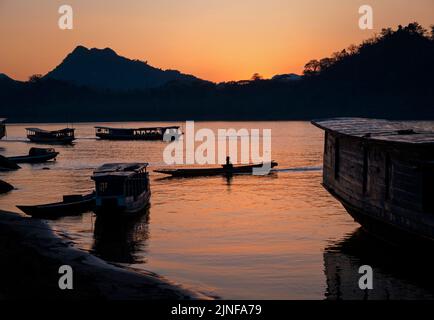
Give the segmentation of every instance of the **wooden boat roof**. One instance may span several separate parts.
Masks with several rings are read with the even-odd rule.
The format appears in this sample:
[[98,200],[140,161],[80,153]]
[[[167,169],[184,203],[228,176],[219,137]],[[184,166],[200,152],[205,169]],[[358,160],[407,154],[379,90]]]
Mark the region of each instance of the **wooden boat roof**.
[[66,132],[73,131],[76,129],[72,128],[66,128],[57,130],[53,130],[51,131],[38,128],[26,128],[26,130],[35,132],[36,133],[61,133]]
[[392,121],[380,119],[356,118],[331,118],[329,119],[312,120],[312,124],[326,131],[334,132],[340,134],[384,142],[413,144],[434,145],[434,121]]
[[108,176],[114,176],[127,177],[144,169],[148,166],[148,163],[107,163],[97,168],[94,172],[93,178],[103,177]]
[[8,119],[6,118],[0,118],[0,123],[2,123],[6,121]]
[[133,128],[120,128],[101,126],[95,126],[95,128],[99,129],[118,130],[130,131],[135,130],[140,130],[138,131],[145,130],[149,130],[172,129],[178,129],[181,127],[179,126],[158,127],[151,127]]

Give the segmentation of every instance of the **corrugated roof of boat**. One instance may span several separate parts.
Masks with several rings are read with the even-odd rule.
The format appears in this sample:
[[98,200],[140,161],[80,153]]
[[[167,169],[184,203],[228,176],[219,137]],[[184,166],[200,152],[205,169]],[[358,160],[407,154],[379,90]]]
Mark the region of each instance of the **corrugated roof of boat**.
[[381,141],[401,143],[420,144],[434,144],[434,121],[392,121],[380,119],[356,118],[331,118],[329,119],[312,120],[312,124],[320,128],[325,130],[337,132],[341,134]]
[[131,174],[147,167],[149,163],[108,163],[99,167],[94,171],[94,175],[118,175],[127,176]]

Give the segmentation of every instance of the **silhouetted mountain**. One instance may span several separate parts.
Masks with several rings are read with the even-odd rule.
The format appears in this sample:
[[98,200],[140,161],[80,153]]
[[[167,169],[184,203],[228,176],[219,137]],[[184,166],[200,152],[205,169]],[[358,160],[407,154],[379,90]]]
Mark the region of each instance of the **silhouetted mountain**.
[[14,83],[17,81],[11,78],[7,75],[3,73],[0,73],[0,82],[5,83]]
[[[0,99],[2,115],[13,121],[68,121],[165,120],[261,120],[284,119],[307,119],[323,117],[350,116],[375,117],[394,119],[434,119],[434,36],[430,35],[417,24],[411,24],[396,30],[386,29],[380,35],[361,44],[339,52],[328,58],[313,60],[306,64],[304,75],[299,81],[282,81],[280,77],[265,81],[259,77],[249,80],[216,84],[203,81],[160,81],[161,86],[131,91],[107,90],[96,90],[114,82],[123,88],[131,88],[136,79],[142,79],[143,73],[134,70],[158,70],[140,62],[135,62],[118,56],[109,49],[93,51],[79,47],[60,65],[68,70],[65,74],[75,74],[75,70],[70,70],[77,60],[92,64],[93,58],[95,64],[113,60],[123,78],[115,76],[101,69],[105,76],[92,78],[92,69],[79,71],[76,75],[87,87],[73,85],[68,77],[62,81],[34,76],[27,82],[16,82],[12,87],[9,81],[0,81]],[[99,85],[95,85],[96,78],[100,80]],[[85,82],[87,77],[93,79]],[[94,58],[101,55],[105,58]],[[85,64],[80,67],[86,69]]]
[[9,80],[7,79],[13,80],[5,74],[4,73],[0,73],[0,80]]
[[334,53],[332,57],[310,61],[305,68],[305,76],[315,76],[322,82],[349,82],[355,87],[379,91],[390,90],[400,91],[417,90],[424,88],[433,88],[434,66],[434,40],[418,23],[412,23],[405,27],[399,26],[397,30],[383,29],[380,35],[365,41],[360,46],[352,46],[339,52]]
[[201,80],[193,76],[180,73],[179,71],[173,70],[164,70],[153,67],[144,62],[137,60],[133,60],[117,55],[111,48],[99,49],[96,48],[88,49],[82,46],[77,46],[57,67],[46,75],[45,78],[66,81],[79,86],[87,86],[93,88],[119,90],[134,90],[159,87],[173,81],[179,81],[192,82]]
[[15,80],[3,73],[0,73],[0,107],[1,105],[1,96],[2,92],[8,92],[8,93],[13,95],[19,87],[20,88],[23,84],[23,82]]

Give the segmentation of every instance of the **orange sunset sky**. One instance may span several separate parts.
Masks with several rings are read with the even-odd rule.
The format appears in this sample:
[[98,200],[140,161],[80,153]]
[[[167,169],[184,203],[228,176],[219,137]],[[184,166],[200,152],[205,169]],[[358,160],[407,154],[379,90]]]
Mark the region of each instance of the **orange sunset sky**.
[[[385,27],[417,21],[427,28],[434,23],[434,0],[216,0],[61,0],[0,0],[0,73],[4,73],[15,79],[25,80],[32,74],[45,74],[61,62],[63,58],[79,44],[89,47],[111,47],[119,54],[129,58],[144,60],[153,66],[165,69],[174,69],[216,82],[232,80],[248,79],[255,71],[267,78],[280,73],[301,73],[304,65],[308,60],[327,56],[352,44],[357,44]],[[60,30],[57,24],[59,16],[58,9],[61,4],[70,4],[74,11],[74,30]],[[360,30],[358,26],[359,7],[364,4],[370,4],[374,10],[374,30]]]

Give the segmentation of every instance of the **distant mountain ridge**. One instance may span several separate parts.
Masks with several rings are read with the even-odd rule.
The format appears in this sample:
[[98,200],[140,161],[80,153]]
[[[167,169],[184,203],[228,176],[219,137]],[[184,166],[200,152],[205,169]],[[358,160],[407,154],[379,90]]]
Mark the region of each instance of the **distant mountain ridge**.
[[0,73],[0,80],[3,81],[15,81],[15,80],[11,78],[7,75],[3,73]]
[[204,81],[194,76],[185,74],[175,70],[164,70],[153,67],[142,61],[129,59],[118,55],[115,51],[109,48],[101,49],[95,48],[89,49],[83,46],[77,46],[56,68],[46,74],[43,78],[65,81],[76,85],[99,89],[120,90],[122,91],[146,89],[159,87],[173,81],[188,82],[188,83]]
[[[0,114],[12,121],[75,121],[170,120],[299,120],[329,117],[373,117],[391,119],[434,119],[434,26],[430,32],[415,23],[406,26],[400,26],[395,30],[386,28],[379,35],[360,44],[337,52],[330,57],[309,61],[301,77],[289,74],[267,79],[260,77],[242,81],[233,81],[217,84],[200,80],[188,81],[161,81],[164,85],[141,90],[116,90],[110,89],[98,90],[86,84],[94,84],[86,76],[91,77],[94,70],[100,70],[90,65],[78,79],[80,84],[75,84],[68,78],[57,80],[48,77],[31,77],[28,82],[15,81],[4,76],[0,77]],[[104,73],[108,79],[132,74],[133,78],[141,80],[132,83],[143,85],[143,74],[155,73],[159,76],[167,72],[149,66],[145,63],[120,57],[110,49],[89,49],[78,47],[55,71],[61,74],[74,74],[73,70],[62,71],[76,65],[85,68],[84,60],[91,65],[93,58],[98,63],[114,60],[117,67],[126,65],[126,71],[113,72],[116,68]],[[99,88],[107,88],[106,84],[98,73]],[[127,88],[134,87],[126,78]]]

